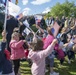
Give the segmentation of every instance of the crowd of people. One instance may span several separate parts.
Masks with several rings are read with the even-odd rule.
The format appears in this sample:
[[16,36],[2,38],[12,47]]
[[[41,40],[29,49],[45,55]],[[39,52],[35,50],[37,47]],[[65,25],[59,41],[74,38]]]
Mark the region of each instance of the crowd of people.
[[[31,28],[30,32],[31,31],[28,35],[27,37],[27,35],[23,35],[23,30],[26,28],[24,24],[20,22],[16,19],[15,18],[10,16],[10,19],[7,20],[6,29],[7,30],[3,30],[2,35],[2,40],[0,54],[0,75],[19,75],[20,62],[22,59],[26,59],[27,60],[30,65],[31,63],[31,71],[32,75],[45,75],[47,65],[48,65],[50,69],[50,74],[48,75],[59,75],[59,73],[55,72],[53,68],[54,68],[54,58],[56,58],[60,61],[60,65],[63,65],[66,55],[68,58],[68,64],[72,64],[71,63],[72,58],[73,60],[75,59],[76,45],[76,19],[71,17],[72,18],[64,17],[63,15],[62,19],[60,19],[57,17],[54,19],[53,17],[49,17],[51,18],[45,20],[42,18],[41,22],[36,25],[35,25],[38,30],[36,34]],[[55,23],[56,22],[60,27],[60,29],[58,31],[57,36],[54,36],[53,32],[52,31],[53,26]],[[46,25],[46,29],[43,28],[45,28],[44,25],[43,21],[45,21]]]

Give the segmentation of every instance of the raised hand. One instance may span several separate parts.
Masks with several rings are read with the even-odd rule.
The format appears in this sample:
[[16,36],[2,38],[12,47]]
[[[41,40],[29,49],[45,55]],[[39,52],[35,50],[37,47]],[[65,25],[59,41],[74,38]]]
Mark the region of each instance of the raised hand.
[[58,43],[58,41],[59,40],[55,39],[53,41],[54,44]]

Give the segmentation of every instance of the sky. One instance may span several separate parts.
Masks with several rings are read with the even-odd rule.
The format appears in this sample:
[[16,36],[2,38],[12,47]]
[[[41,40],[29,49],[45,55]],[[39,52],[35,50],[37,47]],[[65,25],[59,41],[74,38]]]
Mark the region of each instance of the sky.
[[[37,14],[46,13],[50,11],[50,8],[54,6],[57,2],[61,3],[61,4],[65,2],[65,0],[18,0],[18,4],[16,4],[20,7],[21,7],[20,13],[21,12],[25,11],[26,15],[30,15]],[[75,5],[76,3],[76,1],[74,0],[67,0],[71,2],[71,1],[75,1]],[[10,0],[14,3],[15,3],[15,0]]]

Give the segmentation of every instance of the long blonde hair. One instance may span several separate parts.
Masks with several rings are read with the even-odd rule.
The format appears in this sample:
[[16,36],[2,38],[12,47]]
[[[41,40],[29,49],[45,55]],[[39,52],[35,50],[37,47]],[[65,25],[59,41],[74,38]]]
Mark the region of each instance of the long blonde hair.
[[11,38],[11,40],[15,39],[16,36],[19,36],[19,33],[17,32],[13,32]]

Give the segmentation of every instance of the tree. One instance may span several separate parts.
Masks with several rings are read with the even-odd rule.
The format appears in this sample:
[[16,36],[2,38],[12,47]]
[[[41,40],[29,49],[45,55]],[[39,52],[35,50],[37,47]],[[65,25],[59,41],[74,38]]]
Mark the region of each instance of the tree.
[[3,28],[4,20],[4,16],[6,16],[2,13],[0,13],[0,34]]
[[[63,15],[67,17],[71,17],[69,16],[73,17],[72,16],[75,17],[76,17],[76,10],[75,12],[76,8],[76,5],[75,7],[74,1],[70,2],[67,0],[62,4],[58,3],[54,6],[51,8],[50,15],[54,17],[58,16],[59,17],[61,18]],[[48,15],[48,14],[47,13],[47,15]]]
[[0,3],[0,13],[3,13],[5,9],[4,5]]

